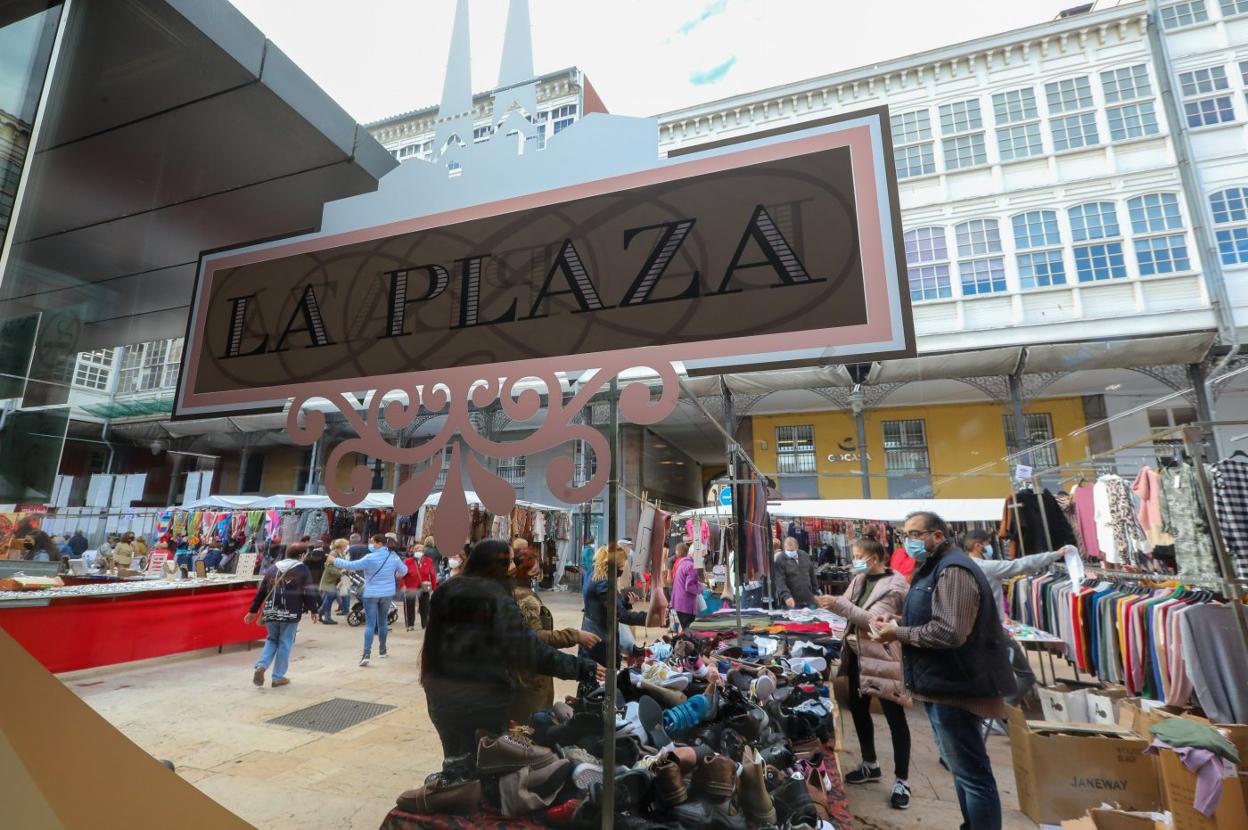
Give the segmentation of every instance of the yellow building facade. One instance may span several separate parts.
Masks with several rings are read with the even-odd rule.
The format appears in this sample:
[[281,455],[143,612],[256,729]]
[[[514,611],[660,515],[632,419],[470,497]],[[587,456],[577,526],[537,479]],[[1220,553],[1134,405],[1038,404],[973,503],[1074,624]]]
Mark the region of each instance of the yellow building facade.
[[[890,475],[895,488],[906,466],[917,467],[925,450],[933,498],[988,498],[1007,495],[1011,488],[1010,468],[1001,459],[1008,454],[1005,421],[1010,412],[998,404],[983,402],[880,408],[864,412],[872,498],[890,497]],[[862,498],[862,486],[854,415],[843,410],[757,415],[752,417],[754,458],[764,473],[777,474],[780,490],[786,497],[785,478],[816,476],[819,499]],[[1075,463],[1089,454],[1087,434],[1069,435],[1087,424],[1080,397],[1032,401],[1024,408],[1032,423],[1049,423],[1052,435],[1060,440],[1045,455],[1037,452],[1037,469],[1054,459],[1061,464]],[[792,458],[794,427],[802,437],[813,432],[814,473],[809,472],[809,459]],[[911,483],[926,480],[921,470],[910,474]],[[787,456],[782,470],[777,448]],[[885,446],[885,429],[890,435],[890,453]],[[788,473],[798,461],[803,472]],[[919,438],[926,440],[920,449]]]

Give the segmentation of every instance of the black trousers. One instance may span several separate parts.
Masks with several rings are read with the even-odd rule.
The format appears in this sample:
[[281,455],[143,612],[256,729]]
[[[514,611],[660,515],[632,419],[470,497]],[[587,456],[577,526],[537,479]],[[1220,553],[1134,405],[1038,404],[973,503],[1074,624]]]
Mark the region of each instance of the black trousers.
[[441,741],[443,752],[443,775],[451,779],[462,779],[474,775],[478,740],[476,736],[479,729],[495,735],[505,732],[509,724],[508,717],[511,694],[506,688],[464,683],[445,683],[434,681],[426,685],[425,691],[429,715]]
[[[858,655],[851,649],[845,647],[842,658],[846,661],[849,685],[849,708],[859,741],[862,758],[865,763],[875,763],[874,722],[870,711],[871,697],[860,693],[860,667]],[[890,729],[894,755],[894,771],[897,778],[908,779],[911,748],[911,740],[905,708],[896,702],[882,698],[877,698]]]
[[429,611],[429,592],[406,589],[404,597],[405,628],[414,628],[416,615],[419,614],[421,630],[426,629]]

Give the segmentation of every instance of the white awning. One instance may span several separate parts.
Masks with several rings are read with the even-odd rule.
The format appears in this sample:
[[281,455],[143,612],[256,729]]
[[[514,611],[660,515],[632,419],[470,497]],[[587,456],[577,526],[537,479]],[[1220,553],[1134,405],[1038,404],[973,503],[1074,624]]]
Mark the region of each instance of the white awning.
[[[768,503],[768,514],[775,519],[816,518],[872,520],[901,523],[909,513],[922,510],[934,512],[949,522],[996,521],[1002,517],[1004,498],[985,499],[847,499],[825,500],[785,500]],[[677,518],[720,518],[726,521],[731,519],[731,507],[711,506],[681,513]]]

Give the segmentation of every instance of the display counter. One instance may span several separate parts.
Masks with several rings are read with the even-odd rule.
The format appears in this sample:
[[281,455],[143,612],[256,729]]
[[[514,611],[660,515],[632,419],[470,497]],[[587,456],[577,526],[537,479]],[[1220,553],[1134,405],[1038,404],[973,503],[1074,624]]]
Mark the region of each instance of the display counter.
[[212,579],[160,580],[149,579],[73,585],[40,591],[0,592],[0,626],[51,672],[66,672],[263,639],[265,628],[242,621],[257,587],[258,578],[231,577]]

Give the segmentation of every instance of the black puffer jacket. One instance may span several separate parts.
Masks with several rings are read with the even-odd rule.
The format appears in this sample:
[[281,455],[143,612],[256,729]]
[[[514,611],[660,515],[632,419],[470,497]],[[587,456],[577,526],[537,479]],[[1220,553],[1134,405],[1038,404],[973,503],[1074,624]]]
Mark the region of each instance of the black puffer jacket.
[[595,679],[595,663],[557,650],[543,643],[526,621],[509,588],[494,580],[461,575],[444,582],[431,594],[428,626],[425,632],[421,671],[424,685],[441,681],[465,681],[513,689],[517,672],[588,681]]

